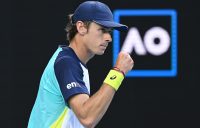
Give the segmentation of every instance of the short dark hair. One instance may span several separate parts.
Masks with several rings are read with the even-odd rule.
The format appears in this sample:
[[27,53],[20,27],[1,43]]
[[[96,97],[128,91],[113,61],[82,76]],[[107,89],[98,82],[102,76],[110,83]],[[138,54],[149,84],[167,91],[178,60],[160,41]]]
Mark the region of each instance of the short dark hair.
[[[69,42],[74,38],[78,31],[77,30],[76,23],[74,23],[72,22],[72,18],[73,14],[69,14],[68,17],[68,21],[67,25],[65,29],[67,33],[67,39]],[[88,29],[91,23],[91,21],[83,21],[83,23],[84,23],[86,28]]]

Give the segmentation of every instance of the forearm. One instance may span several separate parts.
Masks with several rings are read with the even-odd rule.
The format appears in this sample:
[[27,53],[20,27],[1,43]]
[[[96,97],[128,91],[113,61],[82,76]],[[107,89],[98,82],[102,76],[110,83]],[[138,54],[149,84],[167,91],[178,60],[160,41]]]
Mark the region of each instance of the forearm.
[[121,72],[111,69],[104,81],[103,85],[101,87],[95,94],[90,97],[84,94],[81,94],[77,96],[75,96],[71,102],[71,103],[76,114],[80,121],[85,127],[89,127],[90,128],[96,125],[102,117],[108,108],[112,100],[115,93],[121,84],[121,83],[124,78],[123,74]]
[[88,95],[84,94],[79,94],[72,97],[70,101],[70,105],[73,110],[81,123],[87,128],[93,128],[99,121],[102,118],[111,102],[116,91],[117,91],[121,84],[123,80],[125,75],[133,66],[133,61],[128,53],[120,52],[116,63],[115,68],[111,69],[104,81],[103,85],[101,87],[95,94],[90,97]]

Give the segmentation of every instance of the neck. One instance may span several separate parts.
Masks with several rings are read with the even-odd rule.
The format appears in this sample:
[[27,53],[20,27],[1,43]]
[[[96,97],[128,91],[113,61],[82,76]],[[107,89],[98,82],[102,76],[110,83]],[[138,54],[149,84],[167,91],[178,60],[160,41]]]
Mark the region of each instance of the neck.
[[85,64],[87,64],[87,62],[95,55],[93,54],[84,46],[82,42],[79,42],[74,39],[74,40],[71,41],[69,45],[69,47],[71,47],[74,51],[78,57],[81,61],[82,62]]

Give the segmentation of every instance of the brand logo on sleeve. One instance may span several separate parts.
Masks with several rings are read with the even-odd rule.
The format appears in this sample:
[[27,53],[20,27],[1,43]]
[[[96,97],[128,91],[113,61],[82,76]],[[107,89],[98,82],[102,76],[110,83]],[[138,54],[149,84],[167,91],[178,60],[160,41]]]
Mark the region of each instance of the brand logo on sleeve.
[[70,89],[76,87],[81,87],[79,83],[75,82],[72,82],[66,85],[67,89]]

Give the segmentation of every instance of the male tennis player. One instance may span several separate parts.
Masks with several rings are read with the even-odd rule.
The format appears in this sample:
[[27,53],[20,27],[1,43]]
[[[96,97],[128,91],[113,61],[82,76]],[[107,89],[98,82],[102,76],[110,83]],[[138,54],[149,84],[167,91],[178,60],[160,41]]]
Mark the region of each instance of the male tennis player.
[[59,46],[55,53],[53,55],[43,73],[41,80],[37,97],[29,119],[28,128],[94,128],[101,119],[108,108],[112,100],[115,93],[120,86],[127,72],[133,68],[133,61],[128,53],[122,52],[119,53],[115,66],[110,70],[101,87],[94,95],[90,96],[90,87],[88,71],[86,65],[89,60],[96,55],[103,55],[108,45],[112,40],[110,33],[113,29],[122,30],[126,30],[127,26],[117,23],[113,21],[113,16],[108,6],[100,2],[94,1],[88,1],[79,5],[71,17],[66,29],[69,42],[69,46]]

